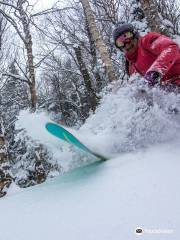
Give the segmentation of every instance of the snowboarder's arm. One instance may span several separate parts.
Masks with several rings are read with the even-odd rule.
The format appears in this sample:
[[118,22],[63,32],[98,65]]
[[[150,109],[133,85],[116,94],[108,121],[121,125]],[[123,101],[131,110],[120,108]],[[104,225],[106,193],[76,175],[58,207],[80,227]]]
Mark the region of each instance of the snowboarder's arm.
[[153,39],[150,39],[150,37],[146,43],[147,50],[158,56],[154,63],[151,65],[147,72],[152,71],[158,72],[160,73],[162,77],[168,72],[175,62],[178,56],[179,51],[179,47],[178,46],[174,41],[167,37],[163,35],[159,35],[159,36]]

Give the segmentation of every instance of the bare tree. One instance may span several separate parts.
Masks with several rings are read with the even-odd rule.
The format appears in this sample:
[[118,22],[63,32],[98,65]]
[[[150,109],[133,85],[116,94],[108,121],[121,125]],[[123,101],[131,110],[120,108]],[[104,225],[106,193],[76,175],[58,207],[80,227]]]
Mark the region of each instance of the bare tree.
[[93,0],[93,4],[96,8],[98,19],[98,20],[106,22],[110,22],[114,24],[118,21],[118,15],[120,8],[120,7],[122,4],[122,0]]
[[[28,8],[30,7],[28,0],[18,0],[15,5],[12,4],[8,2],[4,2],[0,1],[0,4],[4,6],[8,9],[10,9],[9,13],[7,15],[7,13],[4,9],[0,8],[0,14],[13,26],[23,43],[24,44],[27,56],[27,67],[28,71],[25,79],[24,80],[28,85],[29,87],[31,99],[31,108],[34,112],[36,109],[37,99],[36,90],[35,69],[34,65],[33,46],[32,37],[30,28],[31,20],[31,16],[28,12]],[[18,80],[18,75],[17,78]]]
[[[59,44],[61,47],[61,53],[63,50],[63,56],[65,51],[68,55],[67,59],[70,57],[74,63],[71,67],[71,69],[65,67],[63,63],[59,65],[58,71],[62,73],[63,76],[66,71],[66,75],[69,75],[68,72],[72,73],[69,79],[73,84],[77,85],[77,82],[82,82],[83,79],[86,95],[86,102],[89,106],[89,110],[95,111],[97,104],[97,99],[96,93],[101,84],[102,80],[99,73],[95,69],[97,61],[95,48],[92,47],[91,42],[88,37],[87,33],[85,24],[83,11],[79,12],[73,9],[69,9],[63,14],[60,12],[56,13],[56,17],[52,16],[52,15],[48,17],[48,21],[51,27],[51,34],[48,30],[46,34],[51,35],[51,44]],[[76,92],[82,100],[81,94],[78,90],[78,87],[76,87]],[[53,61],[59,61],[57,56],[50,59]],[[73,78],[80,79],[75,81],[74,82]],[[56,54],[58,51],[56,49]]]
[[180,9],[179,2],[178,2],[175,0],[165,0],[167,1],[161,0],[155,0],[157,7],[158,7],[158,11],[161,15],[164,21],[166,26],[168,27],[168,31],[173,35],[176,34],[180,35],[180,28],[179,30],[180,22]]
[[151,30],[152,31],[153,31],[166,34],[168,33],[167,29],[164,27],[162,27],[162,23],[159,15],[157,5],[155,1],[153,0],[137,0],[137,2],[140,2],[143,10],[145,14],[148,24]]
[[78,63],[79,63],[80,70],[83,76],[86,88],[88,90],[87,92],[88,96],[88,100],[89,100],[92,111],[95,111],[96,109],[97,104],[97,100],[95,92],[93,88],[92,89],[92,84],[90,75],[87,68],[86,69],[86,65],[84,61],[83,62],[82,50],[80,46],[76,47],[74,47],[74,49]]
[[101,60],[108,78],[108,79],[110,82],[116,80],[117,78],[114,71],[107,49],[104,43],[96,25],[95,18],[92,11],[90,4],[88,0],[80,0],[82,4],[87,22],[89,26],[89,30],[96,47],[100,55]]

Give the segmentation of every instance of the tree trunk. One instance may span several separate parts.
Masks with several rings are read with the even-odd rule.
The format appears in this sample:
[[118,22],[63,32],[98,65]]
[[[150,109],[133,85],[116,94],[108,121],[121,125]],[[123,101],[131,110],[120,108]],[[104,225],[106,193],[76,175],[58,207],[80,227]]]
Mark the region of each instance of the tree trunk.
[[145,16],[147,20],[149,26],[152,32],[153,31],[155,32],[167,34],[167,29],[163,28],[162,27],[161,19],[160,19],[156,4],[152,1],[154,0],[139,0],[142,6],[142,8],[145,14]]
[[92,38],[90,31],[89,26],[86,20],[86,28],[88,35],[89,42],[90,46],[90,52],[92,56],[92,70],[94,73],[96,81],[96,92],[100,92],[104,86],[105,85],[104,82],[96,68],[97,64],[97,54],[95,44]]
[[0,126],[0,164],[4,163],[8,160],[7,151],[7,147],[5,135],[3,128],[4,128],[2,120],[1,119]]
[[117,78],[114,71],[112,64],[112,63],[109,56],[108,51],[101,37],[95,22],[95,18],[93,14],[92,10],[89,3],[89,0],[80,0],[82,4],[87,22],[89,26],[90,33],[97,49],[99,51],[103,66],[107,75],[108,79],[110,82],[116,80]]
[[1,13],[0,16],[0,52],[2,48],[2,37],[3,29],[2,31],[3,28],[2,23],[3,25],[2,21],[3,23],[3,18]]
[[74,47],[74,52],[75,50],[76,57],[78,61],[80,70],[83,76],[83,77],[88,94],[88,101],[90,104],[90,106],[93,112],[96,110],[97,102],[96,95],[93,88],[92,87],[91,79],[87,68],[86,67],[86,66],[83,60],[82,53],[80,46],[76,47]]
[[35,82],[35,77],[30,84],[30,88],[31,102],[31,108],[32,112],[35,112],[36,111],[37,99],[36,89]]
[[36,84],[35,77],[35,73],[33,55],[33,50],[32,45],[33,45],[32,41],[32,37],[30,31],[29,20],[25,11],[23,8],[23,4],[24,2],[25,1],[21,0],[19,2],[18,8],[19,6],[19,13],[21,17],[21,21],[23,26],[23,30],[25,35],[25,41],[24,41],[27,54],[27,59],[28,59],[27,63],[29,72],[29,84],[31,99],[31,107],[32,111],[34,111],[36,110],[37,98],[36,89],[35,82]]

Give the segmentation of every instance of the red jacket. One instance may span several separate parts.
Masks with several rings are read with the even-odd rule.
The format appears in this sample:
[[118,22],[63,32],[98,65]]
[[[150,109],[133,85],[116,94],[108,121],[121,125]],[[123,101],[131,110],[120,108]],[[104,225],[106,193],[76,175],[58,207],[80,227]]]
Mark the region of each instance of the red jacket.
[[131,75],[134,73],[139,73],[143,76],[150,71],[155,71],[159,72],[162,76],[161,82],[166,83],[171,83],[180,86],[180,50],[178,45],[174,41],[167,37],[158,33],[151,32],[140,38],[138,42],[138,46],[135,52],[131,54],[127,53],[126,57],[129,62],[129,74]]

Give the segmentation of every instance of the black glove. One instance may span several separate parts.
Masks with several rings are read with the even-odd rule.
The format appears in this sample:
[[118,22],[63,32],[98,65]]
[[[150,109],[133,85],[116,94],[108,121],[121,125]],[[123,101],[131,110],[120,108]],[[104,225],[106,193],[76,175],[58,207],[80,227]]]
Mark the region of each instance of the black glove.
[[154,71],[150,71],[146,73],[144,77],[148,82],[150,86],[154,86],[156,84],[160,83],[161,75],[159,72]]

